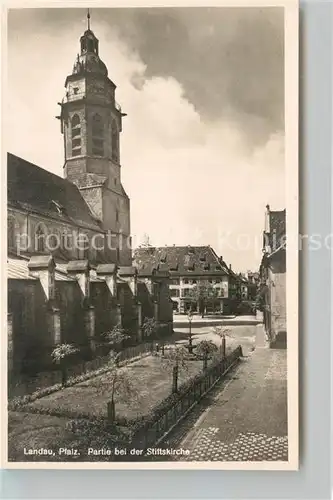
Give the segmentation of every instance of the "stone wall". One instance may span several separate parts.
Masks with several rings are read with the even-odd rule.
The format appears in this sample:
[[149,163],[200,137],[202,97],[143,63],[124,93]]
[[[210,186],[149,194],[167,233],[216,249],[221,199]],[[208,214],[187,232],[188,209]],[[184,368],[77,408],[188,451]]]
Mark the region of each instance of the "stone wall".
[[[136,343],[142,340],[141,326],[145,318],[155,318],[161,323],[168,324],[168,331],[172,332],[172,311],[167,279],[158,280],[159,291],[156,296],[156,287],[150,288],[146,282],[137,279],[135,268],[122,268],[126,274],[119,278],[116,265],[102,265],[97,268],[98,279],[91,279],[88,261],[71,261],[67,266],[68,279],[45,279],[54,276],[55,266],[53,259],[49,256],[31,257],[28,263],[31,279],[8,279],[8,328],[12,334],[9,338],[9,345],[11,352],[11,372],[18,375],[33,374],[54,368],[51,357],[52,350],[57,343],[68,343],[80,348],[75,361],[91,359],[99,355],[101,351],[95,348],[103,339],[103,334],[111,330],[116,325],[120,324],[131,337],[129,343]],[[114,267],[114,274],[109,270],[108,266]],[[35,258],[34,267],[30,264]],[[126,275],[127,271],[135,273]]]

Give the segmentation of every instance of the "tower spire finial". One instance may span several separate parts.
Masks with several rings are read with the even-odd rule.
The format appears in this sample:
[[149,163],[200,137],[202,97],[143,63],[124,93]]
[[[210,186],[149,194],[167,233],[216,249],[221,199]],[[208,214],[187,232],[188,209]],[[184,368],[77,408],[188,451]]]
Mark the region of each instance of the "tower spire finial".
[[87,16],[88,30],[90,30],[90,11],[88,7],[87,12]]

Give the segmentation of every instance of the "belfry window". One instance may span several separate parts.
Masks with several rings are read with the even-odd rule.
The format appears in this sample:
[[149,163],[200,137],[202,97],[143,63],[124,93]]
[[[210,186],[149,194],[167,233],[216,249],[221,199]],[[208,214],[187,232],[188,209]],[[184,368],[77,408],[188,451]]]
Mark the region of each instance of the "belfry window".
[[92,154],[98,156],[104,156],[104,127],[103,118],[98,114],[94,114],[92,120]]
[[81,124],[79,116],[76,113],[72,118],[71,122],[71,126],[72,148],[72,156],[76,156],[81,155]]
[[115,121],[115,119],[112,123],[112,159],[117,162],[119,161],[119,138],[117,125]]

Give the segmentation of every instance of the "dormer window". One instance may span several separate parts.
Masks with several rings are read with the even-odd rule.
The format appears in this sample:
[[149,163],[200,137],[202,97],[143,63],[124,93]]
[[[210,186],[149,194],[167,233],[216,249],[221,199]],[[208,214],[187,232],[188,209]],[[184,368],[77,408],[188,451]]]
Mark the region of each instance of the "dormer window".
[[50,203],[52,207],[56,209],[59,215],[65,215],[66,213],[66,209],[58,202],[52,199]]

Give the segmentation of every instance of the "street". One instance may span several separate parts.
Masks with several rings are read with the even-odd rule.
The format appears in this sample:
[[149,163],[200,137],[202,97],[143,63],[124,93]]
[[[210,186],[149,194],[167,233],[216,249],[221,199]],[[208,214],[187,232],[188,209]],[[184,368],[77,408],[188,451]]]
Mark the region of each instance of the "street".
[[[238,326],[232,327],[228,340],[243,345],[244,357],[237,369],[221,382],[199,403],[190,416],[180,423],[176,432],[169,436],[164,446],[179,447],[190,450],[190,456],[181,459],[192,461],[261,461],[265,460],[282,461],[288,460],[287,398],[287,351],[270,349],[262,342],[262,327],[258,325],[245,328]],[[215,336],[210,328],[195,330],[196,339],[211,338]]]

